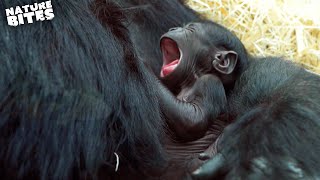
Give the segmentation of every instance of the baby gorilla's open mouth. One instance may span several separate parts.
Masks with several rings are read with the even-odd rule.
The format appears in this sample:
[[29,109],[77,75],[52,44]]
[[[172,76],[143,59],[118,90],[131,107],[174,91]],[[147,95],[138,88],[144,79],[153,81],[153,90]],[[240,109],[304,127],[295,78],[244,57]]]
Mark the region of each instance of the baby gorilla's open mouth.
[[180,62],[182,56],[181,55],[181,51],[178,46],[178,45],[175,41],[170,38],[166,37],[163,37],[161,40],[160,44],[163,57],[163,66],[162,66],[160,75],[161,77],[165,77],[174,71]]

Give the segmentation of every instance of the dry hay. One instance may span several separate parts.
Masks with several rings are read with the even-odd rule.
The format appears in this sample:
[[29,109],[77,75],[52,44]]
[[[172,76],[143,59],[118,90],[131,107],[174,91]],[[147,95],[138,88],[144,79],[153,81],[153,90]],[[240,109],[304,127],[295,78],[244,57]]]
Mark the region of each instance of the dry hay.
[[188,4],[194,9],[202,14],[206,17],[225,26],[236,34],[245,45],[249,52],[255,55],[262,56],[282,56],[300,63],[310,70],[320,74],[320,0],[187,0]]

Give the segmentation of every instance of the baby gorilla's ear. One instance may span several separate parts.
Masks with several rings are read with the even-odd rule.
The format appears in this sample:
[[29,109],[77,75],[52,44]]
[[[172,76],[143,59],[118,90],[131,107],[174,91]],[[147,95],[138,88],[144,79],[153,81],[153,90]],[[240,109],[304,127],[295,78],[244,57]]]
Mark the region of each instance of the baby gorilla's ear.
[[223,74],[231,74],[234,70],[235,67],[237,63],[238,58],[238,54],[236,52],[232,51],[217,51],[212,62],[213,67],[219,72]]

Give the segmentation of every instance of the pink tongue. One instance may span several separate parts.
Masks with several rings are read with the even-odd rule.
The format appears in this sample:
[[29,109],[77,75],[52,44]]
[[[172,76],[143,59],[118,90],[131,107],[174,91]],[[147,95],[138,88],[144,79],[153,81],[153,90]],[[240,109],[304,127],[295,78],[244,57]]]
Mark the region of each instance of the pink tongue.
[[172,62],[162,67],[161,73],[161,77],[164,77],[171,73],[177,66],[179,62],[179,59],[178,59],[176,60],[175,60]]

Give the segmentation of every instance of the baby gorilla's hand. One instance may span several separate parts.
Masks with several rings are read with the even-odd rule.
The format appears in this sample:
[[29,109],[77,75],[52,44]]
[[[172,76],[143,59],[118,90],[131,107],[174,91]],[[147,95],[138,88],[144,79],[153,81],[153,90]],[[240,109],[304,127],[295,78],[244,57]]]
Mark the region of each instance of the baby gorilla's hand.
[[223,85],[221,81],[216,76],[210,75],[205,75],[196,79],[195,83],[191,86],[185,89],[179,94],[178,99],[175,97],[173,97],[164,87],[161,92],[163,92],[160,98],[160,103],[162,111],[166,119],[166,121],[177,137],[183,141],[189,141],[194,140],[200,138],[204,135],[208,128],[211,122],[217,118],[219,114],[223,111],[226,106],[226,97]]
[[[176,132],[181,132],[177,134],[182,134],[184,138],[189,140],[194,138],[195,139],[203,136],[206,131],[210,125],[225,109],[227,101],[224,88],[222,83],[219,78],[213,75],[204,75],[197,79],[195,83],[191,87],[187,88],[178,95],[178,99],[184,102],[193,106],[194,112],[185,112],[184,116],[180,122],[178,117],[175,122],[179,125]],[[185,138],[189,136],[190,138]]]
[[205,75],[204,75],[197,79],[193,86],[192,86],[188,92],[185,92],[185,96],[183,96],[183,100],[187,101],[186,102],[198,104],[201,108],[200,108],[203,112],[205,116],[205,119],[209,119],[213,120],[218,117],[219,114],[224,111],[225,107],[226,107],[227,101],[224,88],[222,83],[219,78],[213,75],[209,74]]

